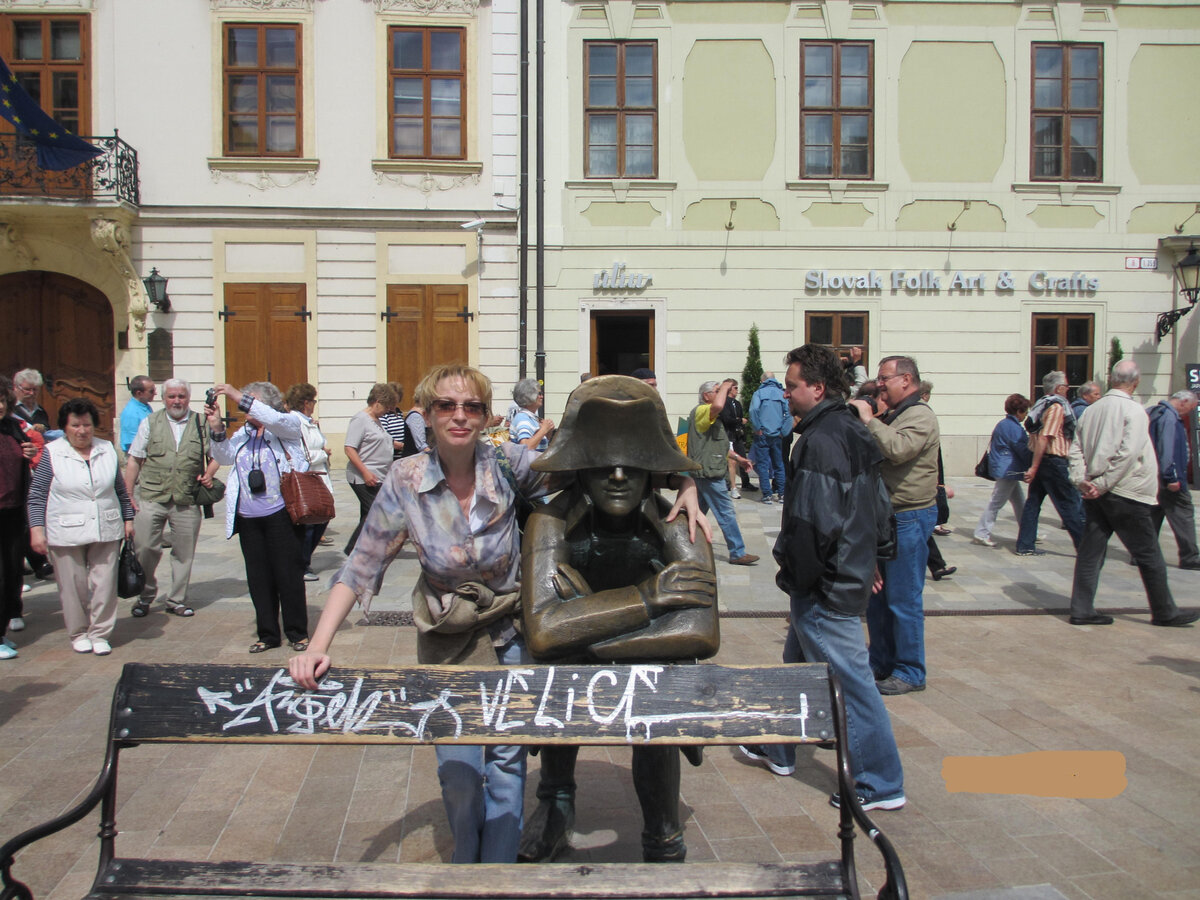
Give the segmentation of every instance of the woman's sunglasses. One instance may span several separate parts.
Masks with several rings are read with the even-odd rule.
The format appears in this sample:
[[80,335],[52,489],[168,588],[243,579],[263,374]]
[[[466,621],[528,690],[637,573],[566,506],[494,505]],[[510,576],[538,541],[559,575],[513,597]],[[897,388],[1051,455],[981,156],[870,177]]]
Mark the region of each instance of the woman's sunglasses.
[[460,406],[465,415],[472,418],[480,418],[486,416],[488,410],[487,405],[480,401],[465,401],[460,403],[449,399],[436,399],[431,404],[431,409],[439,415],[446,416],[453,415]]

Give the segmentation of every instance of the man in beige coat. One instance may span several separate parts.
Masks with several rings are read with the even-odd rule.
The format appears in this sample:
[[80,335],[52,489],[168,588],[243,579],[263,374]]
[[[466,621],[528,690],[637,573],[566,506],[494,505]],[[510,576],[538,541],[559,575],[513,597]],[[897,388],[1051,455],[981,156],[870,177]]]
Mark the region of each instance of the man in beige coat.
[[1122,360],[1112,368],[1109,391],[1091,406],[1079,423],[1070,454],[1070,478],[1082,494],[1086,520],[1077,551],[1069,619],[1071,625],[1109,625],[1113,617],[1096,613],[1094,599],[1110,536],[1115,532],[1140,570],[1152,615],[1151,623],[1163,626],[1186,626],[1200,618],[1200,613],[1178,611],[1168,585],[1166,569],[1152,515],[1158,492],[1158,468],[1145,409],[1133,398],[1141,375],[1133,360]]
[[914,359],[904,356],[888,356],[880,362],[878,372],[879,396],[889,411],[878,419],[864,400],[850,401],[882,452],[881,472],[896,516],[897,556],[883,565],[883,589],[870,597],[867,612],[870,663],[882,695],[896,695],[926,689],[923,598],[929,539],[935,526],[940,432],[936,414],[920,397],[920,372]]

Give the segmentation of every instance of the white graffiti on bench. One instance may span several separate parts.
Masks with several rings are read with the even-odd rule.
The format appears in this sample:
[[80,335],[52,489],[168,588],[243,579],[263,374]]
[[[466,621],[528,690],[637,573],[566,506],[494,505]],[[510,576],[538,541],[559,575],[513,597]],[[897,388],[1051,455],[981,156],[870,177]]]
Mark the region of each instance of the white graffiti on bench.
[[[656,665],[632,665],[622,670],[628,675],[622,687],[618,669],[595,670],[580,698],[574,686],[555,689],[556,666],[535,669],[512,668],[503,673],[492,688],[480,680],[478,701],[444,688],[435,697],[409,702],[408,688],[373,690],[363,696],[364,677],[355,677],[347,690],[345,684],[327,676],[315,692],[299,688],[284,669],[277,670],[257,694],[249,677],[235,684],[233,691],[220,691],[201,686],[196,690],[210,715],[223,711],[235,714],[221,725],[227,731],[267,721],[273,733],[285,726],[288,733],[313,734],[318,729],[346,733],[383,732],[408,734],[419,740],[426,739],[429,719],[441,711],[454,721],[454,737],[461,737],[464,714],[477,713],[484,727],[501,733],[567,729],[582,701],[586,701],[587,718],[593,725],[608,726],[620,721],[627,741],[633,742],[637,731],[649,739],[655,726],[666,726],[686,720],[752,719],[799,723],[799,738],[807,739],[808,697],[800,692],[795,713],[754,710],[706,710],[653,714],[636,712],[639,687],[658,694],[658,677],[665,667]],[[540,694],[531,725],[524,719],[507,720],[514,693]],[[621,686],[619,697],[607,712],[602,711],[609,688]],[[531,688],[528,680],[540,672],[546,673],[544,685]],[[571,672],[571,681],[579,680],[579,672]]]

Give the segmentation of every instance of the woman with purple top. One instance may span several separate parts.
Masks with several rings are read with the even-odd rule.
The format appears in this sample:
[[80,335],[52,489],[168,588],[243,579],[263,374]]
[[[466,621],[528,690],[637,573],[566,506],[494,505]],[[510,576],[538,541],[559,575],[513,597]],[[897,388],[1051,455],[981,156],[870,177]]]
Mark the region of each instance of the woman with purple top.
[[258,653],[281,646],[280,618],[282,614],[282,633],[295,651],[302,651],[308,647],[307,607],[303,578],[302,542],[304,527],[294,525],[286,509],[281,490],[281,474],[293,470],[306,472],[308,465],[299,418],[283,410],[283,399],[278,389],[270,382],[254,382],[239,390],[229,385],[216,385],[215,393],[228,397],[247,417],[244,425],[227,438],[217,405],[205,407],[212,440],[212,456],[222,465],[234,467],[225,494],[227,539],[237,532],[244,559],[249,592],[256,612],[257,638],[248,652]]

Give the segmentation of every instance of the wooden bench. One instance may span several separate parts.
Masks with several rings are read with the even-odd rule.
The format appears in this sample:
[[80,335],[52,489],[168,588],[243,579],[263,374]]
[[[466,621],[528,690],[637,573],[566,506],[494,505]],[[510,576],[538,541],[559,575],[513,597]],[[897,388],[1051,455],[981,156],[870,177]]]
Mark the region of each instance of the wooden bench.
[[[532,666],[520,668],[411,667],[333,670],[317,691],[299,690],[281,668],[215,665],[126,664],[114,694],[107,751],[99,779],[87,797],[69,811],[8,841],[0,850],[1,900],[32,900],[28,888],[13,877],[14,856],[27,845],[70,826],[100,805],[99,868],[88,900],[107,898],[228,896],[352,898],[626,898],[858,896],[853,843],[858,826],[882,856],[887,878],[879,897],[908,897],[898,854],[857,803],[847,755],[841,690],[825,665],[738,667],[707,665]],[[837,751],[840,858],[818,863],[568,863],[460,866],[424,864],[221,861],[120,858],[116,853],[117,772],[121,750],[143,744],[197,743],[251,744],[521,744],[630,745],[638,743],[716,745],[747,743],[832,743]]]

